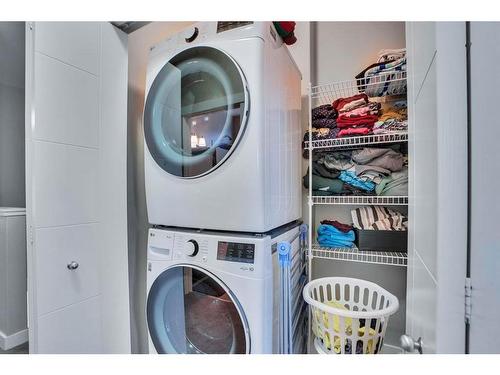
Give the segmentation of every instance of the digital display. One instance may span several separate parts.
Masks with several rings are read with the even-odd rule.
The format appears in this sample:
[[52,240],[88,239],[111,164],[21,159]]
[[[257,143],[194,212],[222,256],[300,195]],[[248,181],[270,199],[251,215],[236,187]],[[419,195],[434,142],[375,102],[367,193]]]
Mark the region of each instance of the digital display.
[[217,258],[218,260],[222,260],[235,262],[250,263],[254,263],[255,244],[250,244],[218,241]]

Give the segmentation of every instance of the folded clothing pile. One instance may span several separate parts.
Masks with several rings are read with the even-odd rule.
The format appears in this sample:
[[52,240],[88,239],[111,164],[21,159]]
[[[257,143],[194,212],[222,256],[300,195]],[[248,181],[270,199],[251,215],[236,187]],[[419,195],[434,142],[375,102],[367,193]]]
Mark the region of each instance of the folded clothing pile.
[[[399,149],[399,145],[385,148],[365,148],[357,150],[317,153],[313,154],[312,169],[312,185],[313,195],[319,196],[330,195],[368,195],[395,196],[404,196],[408,194],[408,170],[405,164],[405,158]],[[303,179],[304,187],[309,189],[309,170]]]
[[354,228],[362,230],[373,230],[396,231],[407,231],[408,221],[406,216],[399,212],[394,211],[386,207],[380,206],[366,206],[351,210],[351,215]]
[[403,131],[407,131],[408,127],[407,114],[407,104],[406,100],[395,101],[392,106],[383,111],[383,113],[375,123],[373,129],[373,134],[384,134],[392,132]]
[[356,76],[359,91],[365,93],[371,97],[375,97],[387,95],[398,95],[406,93],[406,79],[401,79],[401,72],[406,71],[406,49],[384,49],[379,52],[377,61],[367,67]]
[[332,103],[332,107],[338,112],[337,125],[340,130],[337,137],[351,136],[356,135],[365,135],[370,133],[376,121],[378,121],[380,112],[380,103],[370,102],[366,94],[360,94],[345,98],[338,98]]
[[320,106],[313,109],[311,114],[312,120],[312,127],[317,129],[320,128],[328,128],[332,129],[337,127],[336,120],[338,116],[338,112],[333,106],[329,104],[325,104]]
[[323,220],[317,230],[317,241],[320,246],[327,247],[348,247],[350,248],[354,246],[355,235],[353,229],[350,225],[344,224],[337,221]]
[[[386,108],[382,108],[381,104],[376,102],[370,101],[367,95],[363,93],[344,98],[338,98],[330,105],[328,104],[317,107],[312,110],[312,114],[313,140],[338,138],[350,136],[354,136],[374,134],[382,134],[397,131],[402,131],[407,130],[407,106],[405,100],[401,100]],[[304,141],[310,140],[307,131],[304,137]]]

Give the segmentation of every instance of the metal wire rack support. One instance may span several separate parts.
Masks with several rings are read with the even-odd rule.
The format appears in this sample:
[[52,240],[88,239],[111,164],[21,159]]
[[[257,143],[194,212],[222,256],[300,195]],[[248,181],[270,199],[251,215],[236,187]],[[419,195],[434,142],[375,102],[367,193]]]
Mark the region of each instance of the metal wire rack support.
[[311,198],[314,205],[408,205],[408,196],[347,196],[312,196]]
[[[401,131],[397,132],[394,132],[382,134],[375,134],[362,136],[337,138],[311,141],[313,149],[347,148],[358,147],[366,145],[372,145],[403,142],[408,140],[408,133],[405,131]],[[305,148],[309,150],[310,141],[305,141]]]
[[[306,348],[308,337],[307,330],[308,324],[307,307],[302,297],[302,291],[308,280],[306,273],[306,265],[307,260],[305,254],[306,249],[307,225],[302,224],[298,235],[289,242],[280,242],[277,247],[280,271],[280,326],[279,345],[281,354],[302,354],[306,352]],[[292,245],[296,242],[297,237],[299,241],[297,246]]]
[[406,267],[407,265],[407,254],[402,252],[372,251],[361,251],[356,248],[328,248],[317,245],[313,245],[312,251],[314,258],[330,259],[354,262],[377,264]]

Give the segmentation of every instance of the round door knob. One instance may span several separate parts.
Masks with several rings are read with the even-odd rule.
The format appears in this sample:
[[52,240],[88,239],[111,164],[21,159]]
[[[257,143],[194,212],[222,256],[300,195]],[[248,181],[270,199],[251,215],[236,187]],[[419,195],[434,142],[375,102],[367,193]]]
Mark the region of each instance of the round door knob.
[[79,266],[79,264],[75,261],[71,261],[68,265],[67,263],[67,268],[70,270],[76,270]]
[[194,240],[188,240],[185,246],[185,254],[192,257],[196,256],[199,250],[199,246],[197,242]]
[[416,349],[421,355],[423,352],[423,346],[421,337],[419,337],[416,341],[410,336],[406,335],[402,335],[400,338],[400,344],[403,349],[408,352],[414,352]]

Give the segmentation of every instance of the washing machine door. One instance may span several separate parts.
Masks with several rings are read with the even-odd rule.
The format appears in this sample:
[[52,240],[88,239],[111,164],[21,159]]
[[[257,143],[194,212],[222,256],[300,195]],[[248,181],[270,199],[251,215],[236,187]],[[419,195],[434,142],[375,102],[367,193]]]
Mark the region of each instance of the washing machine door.
[[159,166],[172,175],[184,178],[194,178],[203,176],[213,171],[224,163],[238,145],[246,126],[249,107],[249,96],[246,81],[237,63],[227,54],[213,47],[199,46],[190,48],[176,55],[166,63],[156,76],[148,93],[144,110],[144,133],[148,149],[153,158]]
[[207,271],[192,265],[178,265],[164,271],[154,282],[148,295],[147,304],[147,322],[151,339],[158,353],[185,354],[244,354],[250,352],[250,345],[247,322],[240,306],[235,297],[227,287],[218,279]]

